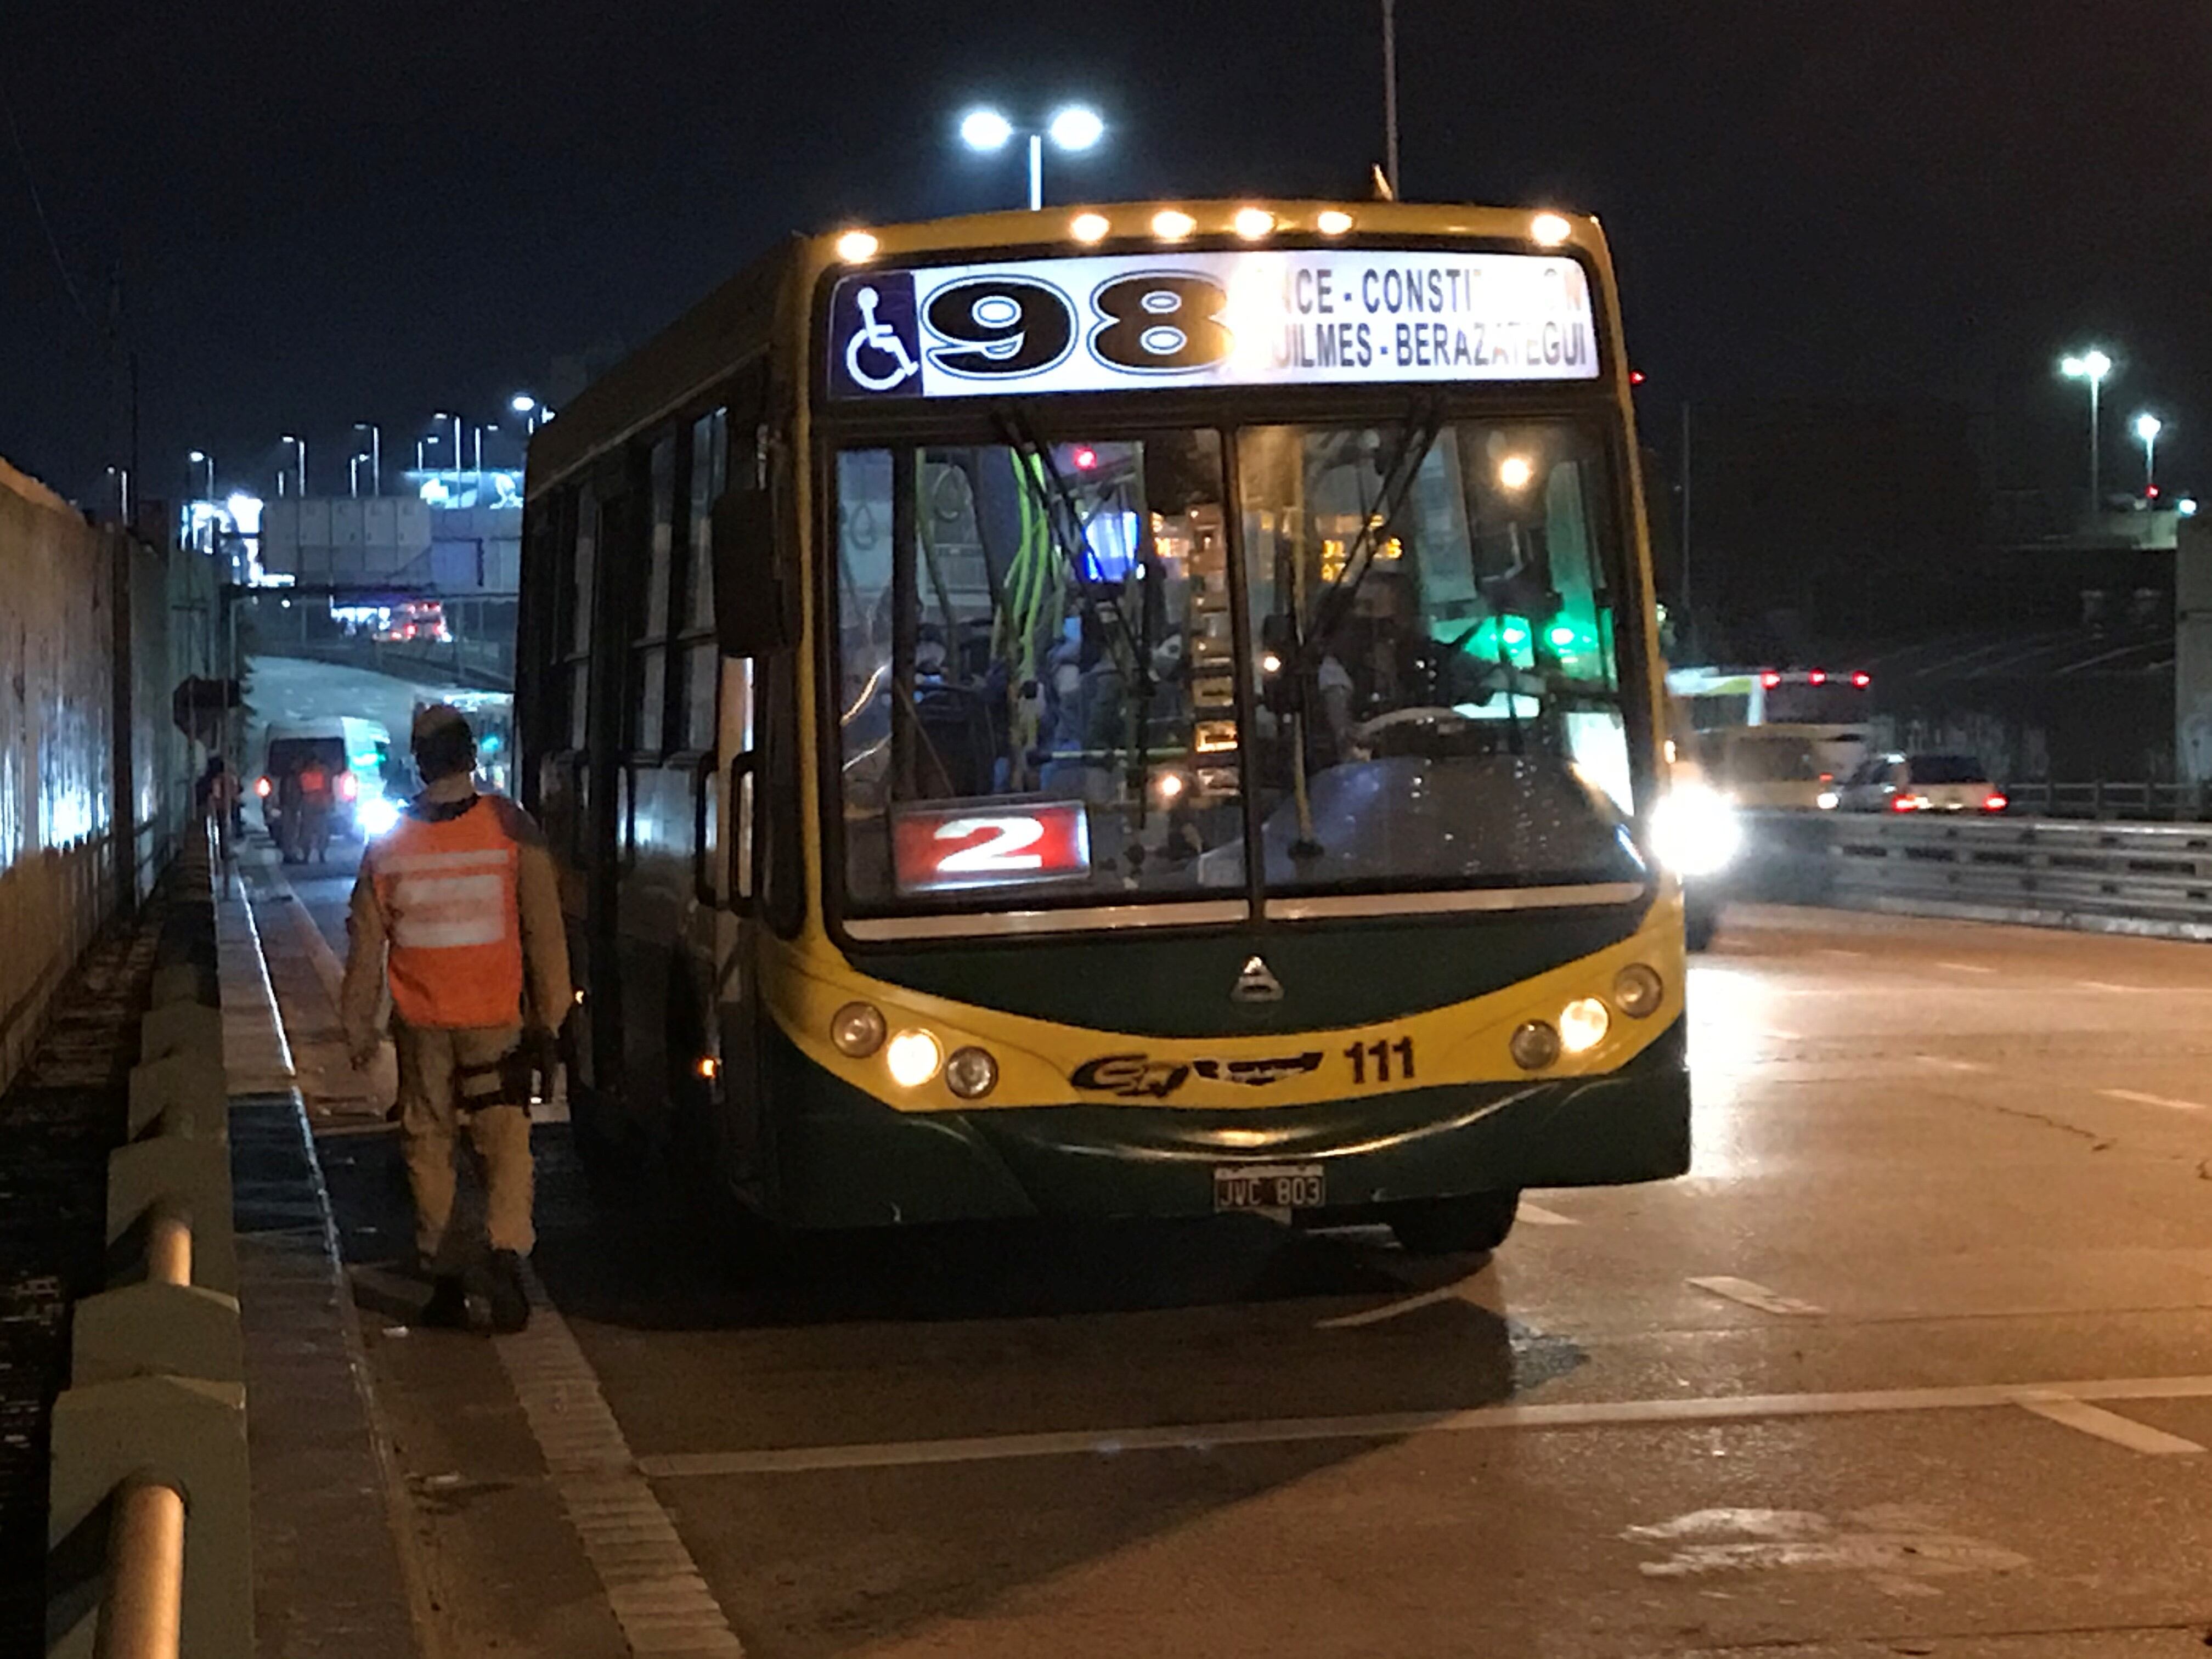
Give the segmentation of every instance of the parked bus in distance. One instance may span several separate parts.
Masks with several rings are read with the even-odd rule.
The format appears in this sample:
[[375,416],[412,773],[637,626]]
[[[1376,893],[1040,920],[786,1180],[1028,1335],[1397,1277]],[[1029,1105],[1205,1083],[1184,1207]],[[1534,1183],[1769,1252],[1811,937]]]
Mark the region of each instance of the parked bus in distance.
[[1713,781],[1744,808],[1813,811],[1863,763],[1870,750],[1870,676],[1861,671],[1692,668],[1668,668],[1666,686],[1687,711],[1688,724],[1697,734],[1700,760]]
[[1651,850],[1664,778],[1652,585],[1613,275],[1595,221],[1549,213],[1390,203],[1141,203],[874,228],[788,241],[709,296],[533,435],[526,489],[516,782],[561,856],[580,985],[569,1096],[588,1157],[658,1139],[775,1223],[835,1228],[998,1217],[1290,1212],[1314,1224],[1388,1223],[1412,1249],[1490,1249],[1506,1236],[1522,1188],[1640,1182],[1681,1173],[1689,1157],[1681,890]]

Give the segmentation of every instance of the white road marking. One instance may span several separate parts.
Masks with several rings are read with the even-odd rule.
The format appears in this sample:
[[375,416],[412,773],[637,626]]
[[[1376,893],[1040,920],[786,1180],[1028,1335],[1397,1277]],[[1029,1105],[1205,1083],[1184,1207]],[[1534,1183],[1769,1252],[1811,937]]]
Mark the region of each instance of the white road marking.
[[1756,1282],[1730,1275],[1692,1277],[1686,1281],[1695,1287],[1762,1311],[1785,1316],[1820,1315],[1826,1310],[1818,1305],[1779,1293]]
[[1864,957],[1869,954],[1863,951],[1835,947],[1820,947],[1817,953],[1838,957],[1856,959]]
[[1804,1041],[1802,1034],[1790,1030],[1777,1029],[1766,1029],[1756,1032],[1757,1036],[1771,1041],[1787,1042],[1794,1042]]
[[1978,974],[1994,974],[1998,970],[1991,966],[1952,961],[1939,961],[1936,965],[1957,971]]
[[2095,1091],[2101,1097],[2129,1103],[2151,1105],[2179,1110],[2200,1111],[2205,1109],[2202,1103],[2160,1096],[2130,1090],[2106,1088]]
[[2030,1390],[2018,1394],[2017,1403],[2029,1412],[2073,1429],[2148,1455],[2202,1455],[2207,1448],[2197,1443],[2097,1407],[2059,1391]]
[[1229,1446],[1402,1438],[1424,1434],[1705,1423],[2019,1407],[2025,1397],[2100,1401],[2212,1398],[2212,1375],[2026,1384],[1964,1385],[1826,1394],[1773,1395],[1481,1407],[1468,1409],[1086,1430],[892,1443],[866,1443],[739,1451],[677,1453],[640,1457],[635,1467],[647,1479],[720,1478],[771,1474],[961,1464],[1053,1456],[1112,1455],[1146,1450],[1209,1451]]
[[561,1316],[531,1273],[532,1324],[522,1334],[495,1337],[493,1343],[580,1542],[633,1653],[683,1653],[741,1659],[744,1650],[662,1504],[643,1477],[601,1389],[599,1378]]
[[1464,1291],[1478,1274],[1442,1287],[1415,1294],[1362,1312],[1317,1321],[1315,1328],[1326,1330],[1358,1328],[1382,1322],[1431,1305],[1463,1298]]
[[2076,981],[2082,988],[2116,993],[2132,993],[2142,988],[2111,982],[2091,980]]
[[1966,1073],[1986,1073],[1993,1069],[1989,1063],[1931,1055],[1921,1054],[1914,1057],[1919,1063],[1941,1069]]
[[1518,1219],[1540,1225],[1554,1226],[1570,1226],[1581,1224],[1577,1219],[1540,1205],[1523,1200],[1517,1209]]

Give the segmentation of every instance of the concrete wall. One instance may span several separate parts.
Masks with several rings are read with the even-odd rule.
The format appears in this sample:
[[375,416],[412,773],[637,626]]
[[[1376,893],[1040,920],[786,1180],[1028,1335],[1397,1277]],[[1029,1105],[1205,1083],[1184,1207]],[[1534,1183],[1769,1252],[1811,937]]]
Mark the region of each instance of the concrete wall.
[[[171,560],[110,528],[96,529],[52,492],[0,461],[0,1089],[13,1080],[41,1029],[49,1002],[100,927],[149,884],[174,847],[190,805],[193,757],[170,721],[173,654],[194,612],[173,609]],[[214,608],[208,576],[178,560],[177,591],[188,596],[196,579],[205,592],[202,615]]]

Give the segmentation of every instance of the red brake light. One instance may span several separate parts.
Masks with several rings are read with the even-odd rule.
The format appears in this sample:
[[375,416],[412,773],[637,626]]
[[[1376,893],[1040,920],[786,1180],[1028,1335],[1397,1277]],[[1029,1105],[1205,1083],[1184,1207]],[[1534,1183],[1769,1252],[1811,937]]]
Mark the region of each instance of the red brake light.
[[337,781],[336,792],[341,799],[352,800],[357,797],[359,785],[357,778],[351,772],[340,774]]
[[1095,469],[1098,462],[1097,452],[1090,446],[1079,446],[1073,453],[1071,459],[1075,467],[1083,471]]
[[1867,688],[1870,684],[1870,675],[1863,672],[1853,673],[1850,683],[1856,688]]
[[1641,370],[1632,370],[1629,377],[1632,386],[1639,386],[1644,383],[1646,377]]
[[1814,685],[1824,684],[1828,678],[1826,671],[1814,670],[1808,675],[1808,683]]
[[1921,803],[1917,797],[1901,794],[1890,798],[1889,809],[1894,812],[1909,812],[1918,809]]
[[1763,687],[1770,689],[1778,686],[1781,683],[1781,677],[1779,673],[1769,672],[1761,675],[1760,681]]
[[264,775],[257,779],[253,788],[257,796],[264,799],[270,796],[272,792],[271,781]]
[[1987,796],[1983,805],[1983,811],[1994,812],[2004,811],[2008,804],[2008,798],[2001,793],[1993,792]]

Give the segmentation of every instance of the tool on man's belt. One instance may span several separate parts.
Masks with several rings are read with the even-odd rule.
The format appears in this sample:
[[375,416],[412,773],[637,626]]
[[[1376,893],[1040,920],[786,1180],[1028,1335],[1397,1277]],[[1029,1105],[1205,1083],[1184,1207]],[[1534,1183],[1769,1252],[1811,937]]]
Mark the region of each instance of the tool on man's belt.
[[556,1054],[549,1033],[529,1032],[500,1058],[483,1065],[455,1066],[456,1106],[464,1114],[497,1105],[517,1105],[526,1109],[550,1097]]

